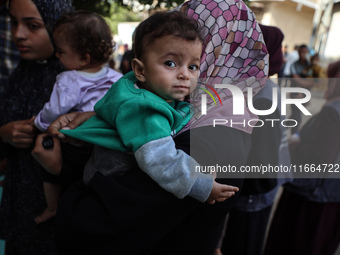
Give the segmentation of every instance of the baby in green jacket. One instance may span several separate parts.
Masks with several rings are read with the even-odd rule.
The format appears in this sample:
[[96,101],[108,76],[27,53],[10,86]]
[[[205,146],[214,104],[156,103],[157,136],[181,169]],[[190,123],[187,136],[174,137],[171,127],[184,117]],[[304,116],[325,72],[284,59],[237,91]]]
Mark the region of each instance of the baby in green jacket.
[[87,183],[98,170],[103,174],[123,174],[129,163],[126,159],[126,165],[112,162],[102,167],[105,162],[102,157],[113,151],[117,151],[117,160],[124,160],[124,153],[133,153],[139,167],[163,188],[177,197],[182,198],[188,195],[202,202],[206,201],[210,203],[221,202],[235,194],[238,188],[217,183],[212,175],[196,172],[197,162],[181,150],[176,149],[172,136],[190,121],[190,104],[182,100],[195,88],[193,79],[198,79],[202,48],[202,41],[199,30],[199,24],[195,21],[188,18],[180,12],[160,12],[153,15],[139,25],[135,33],[134,49],[136,58],[132,61],[133,72],[128,73],[115,83],[106,94],[95,106],[96,115],[74,130],[60,130],[64,134],[96,145],[93,153],[84,173],[84,179]]

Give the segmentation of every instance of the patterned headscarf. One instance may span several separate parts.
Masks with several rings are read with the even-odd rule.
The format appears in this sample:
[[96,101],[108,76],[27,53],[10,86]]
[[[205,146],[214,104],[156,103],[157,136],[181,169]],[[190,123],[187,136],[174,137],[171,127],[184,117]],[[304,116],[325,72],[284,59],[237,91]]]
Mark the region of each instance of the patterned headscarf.
[[[214,87],[215,84],[234,84],[241,89],[246,98],[247,92],[247,87],[252,87],[255,95],[265,84],[266,78],[268,74],[268,53],[265,46],[262,33],[253,13],[241,0],[192,0],[183,4],[177,9],[185,13],[190,17],[198,21],[203,28],[202,32],[204,40],[200,71],[200,82]],[[200,126],[211,125],[212,118],[232,118],[234,122],[258,118],[253,114],[249,110],[245,105],[245,114],[241,116],[232,115],[232,99],[230,91],[226,89],[215,89],[220,97],[223,105],[215,106],[213,101],[208,102],[208,114],[200,117],[200,94],[205,93],[203,90],[199,90],[192,100],[194,107],[193,117],[190,123],[191,128]],[[236,128],[251,134],[252,128],[240,126]]]

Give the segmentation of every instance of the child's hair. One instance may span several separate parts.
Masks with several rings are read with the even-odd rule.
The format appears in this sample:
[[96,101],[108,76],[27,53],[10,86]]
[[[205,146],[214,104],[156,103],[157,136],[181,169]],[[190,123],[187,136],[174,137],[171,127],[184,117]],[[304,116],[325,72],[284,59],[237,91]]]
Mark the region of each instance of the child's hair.
[[57,32],[57,35],[63,36],[70,44],[71,48],[74,50],[84,58],[86,54],[90,55],[91,59],[89,64],[90,66],[103,64],[108,61],[113,52],[112,34],[110,28],[104,19],[99,15],[89,11],[80,10],[76,11],[72,11],[64,15],[58,19],[54,26],[54,32]]
[[319,60],[319,58],[320,58],[318,53],[315,53],[311,58],[311,62],[313,62],[315,60]]
[[171,12],[157,12],[139,24],[135,31],[134,46],[134,52],[136,58],[141,59],[143,55],[147,52],[149,46],[155,39],[160,38],[164,36],[170,35],[190,41],[201,40],[199,41],[203,42],[202,36],[200,32],[200,24],[196,20],[188,18],[186,15],[181,12],[177,11]]

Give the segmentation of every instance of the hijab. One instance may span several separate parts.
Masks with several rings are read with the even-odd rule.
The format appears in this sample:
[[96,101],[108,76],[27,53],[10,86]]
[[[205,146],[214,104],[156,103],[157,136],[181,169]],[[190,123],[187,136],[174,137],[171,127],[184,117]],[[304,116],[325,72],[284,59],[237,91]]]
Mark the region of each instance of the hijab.
[[261,28],[266,45],[269,55],[269,76],[271,76],[279,72],[282,66],[283,62],[282,46],[282,42],[284,38],[284,36],[282,32],[279,28],[272,26],[268,26],[260,24],[259,23],[260,28]]
[[325,103],[336,100],[340,100],[340,59],[339,61],[329,64],[327,72],[327,75],[329,79],[328,86],[328,88],[325,94],[325,99],[328,101]]
[[[263,86],[264,88],[268,72],[268,53],[264,41],[263,35],[252,11],[241,0],[190,0],[177,8],[193,19],[198,20],[202,27],[203,45],[203,51],[201,60],[199,84],[208,85],[212,87],[216,84],[232,84],[238,87],[246,98],[247,94],[247,88],[252,87],[254,96]],[[197,88],[191,99],[193,110],[192,120],[182,131],[187,130],[189,125],[192,128],[202,126],[212,125],[213,119],[232,119],[234,123],[246,122],[251,119],[257,119],[258,117],[250,112],[244,102],[245,111],[244,115],[234,115],[232,110],[233,106],[233,99],[229,89],[217,89],[214,98],[220,100],[220,104],[216,104],[214,99],[207,102],[207,115],[201,115],[201,95],[207,92]],[[226,125],[251,134],[252,128],[246,125],[241,125],[231,126],[229,121]],[[218,93],[219,98],[216,98]]]

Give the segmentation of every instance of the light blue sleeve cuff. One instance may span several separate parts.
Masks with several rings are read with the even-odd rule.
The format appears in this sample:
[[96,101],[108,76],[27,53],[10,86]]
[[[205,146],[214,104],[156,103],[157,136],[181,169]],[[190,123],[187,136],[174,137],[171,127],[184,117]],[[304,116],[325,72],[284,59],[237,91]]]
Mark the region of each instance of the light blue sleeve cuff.
[[[188,195],[189,196],[201,202],[205,202],[208,198],[211,192],[213,184],[213,176],[209,174],[206,174],[200,173],[199,177],[197,178]],[[201,178],[201,175],[205,175],[203,176]]]
[[209,196],[212,188],[213,178],[211,175],[202,173],[195,170],[199,164],[192,158],[182,150],[177,150],[174,142],[171,136],[151,141],[141,146],[134,154],[139,167],[164,189],[179,198],[183,198],[188,195],[196,199],[201,202],[205,202]]

